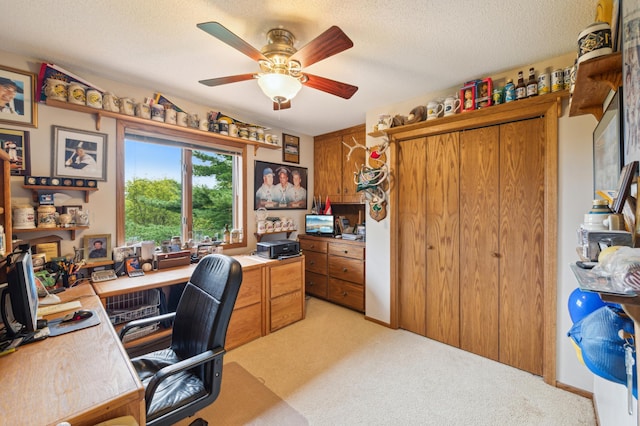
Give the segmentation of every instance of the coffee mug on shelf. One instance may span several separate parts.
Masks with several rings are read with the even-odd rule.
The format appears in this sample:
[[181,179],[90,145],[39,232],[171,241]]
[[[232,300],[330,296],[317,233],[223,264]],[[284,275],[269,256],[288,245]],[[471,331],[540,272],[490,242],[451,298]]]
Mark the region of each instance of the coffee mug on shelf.
[[83,84],[73,82],[68,85],[68,102],[79,105],[86,105],[86,86],[82,85]]
[[431,120],[439,117],[441,113],[442,113],[444,109],[443,104],[435,101],[431,101],[427,103],[427,120]]
[[61,101],[67,101],[67,93],[68,83],[64,81],[57,79],[52,78],[48,78],[44,88],[45,94],[47,97],[49,99]]
[[459,111],[461,102],[459,98],[451,96],[445,99],[444,104],[444,116],[449,116],[454,114],[458,112]]
[[97,109],[102,109],[103,105],[103,100],[102,95],[98,90],[94,89],[88,89],[86,92],[86,105]]

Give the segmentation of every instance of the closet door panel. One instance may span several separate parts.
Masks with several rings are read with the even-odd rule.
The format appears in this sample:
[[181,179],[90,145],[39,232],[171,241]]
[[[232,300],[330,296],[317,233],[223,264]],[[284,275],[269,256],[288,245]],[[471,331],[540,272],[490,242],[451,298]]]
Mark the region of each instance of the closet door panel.
[[459,346],[459,264],[459,137],[457,132],[427,137],[426,191],[426,237],[427,307],[426,311],[427,323],[427,337],[455,346]]
[[498,361],[498,326],[499,266],[500,262],[499,231],[499,125],[461,132],[460,137],[460,307],[461,349]]
[[540,375],[543,373],[543,314],[544,205],[545,135],[544,120],[539,118],[505,124],[500,126],[500,263],[500,315],[499,320],[500,362]]
[[398,192],[399,238],[399,262],[398,266],[399,286],[399,327],[426,336],[426,247],[425,243],[426,193],[426,138],[419,138],[399,143],[398,148],[399,166],[397,176]]

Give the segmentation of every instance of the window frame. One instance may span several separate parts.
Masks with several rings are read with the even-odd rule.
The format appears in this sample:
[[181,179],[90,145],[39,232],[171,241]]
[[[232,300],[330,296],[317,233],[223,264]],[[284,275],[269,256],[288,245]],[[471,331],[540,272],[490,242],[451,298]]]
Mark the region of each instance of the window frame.
[[[246,247],[248,238],[246,234],[247,224],[247,145],[208,134],[203,131],[187,128],[183,129],[164,124],[147,123],[117,119],[116,124],[116,243],[118,247],[125,244],[125,136],[128,132],[133,133],[138,132],[152,134],[162,138],[185,140],[204,149],[226,148],[238,152],[242,159],[242,165],[241,169],[242,183],[237,193],[238,197],[234,203],[234,220],[245,230],[243,239],[240,243],[224,245],[223,249],[239,248]],[[188,195],[183,189],[183,211],[190,210],[191,198],[191,188],[187,189]],[[189,217],[184,218],[182,226],[182,232],[184,236],[192,225],[192,219],[190,214]]]

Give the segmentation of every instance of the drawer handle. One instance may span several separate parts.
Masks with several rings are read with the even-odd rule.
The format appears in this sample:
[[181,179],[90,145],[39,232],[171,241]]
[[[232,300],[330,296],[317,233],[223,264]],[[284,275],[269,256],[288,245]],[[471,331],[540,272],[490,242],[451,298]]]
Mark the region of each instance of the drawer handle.
[[347,272],[349,270],[347,268],[343,268],[343,272]]
[[310,261],[310,265],[314,265],[315,263],[315,261]]
[[349,296],[348,295],[348,294],[346,291],[342,293],[343,297]]
[[315,249],[315,244],[314,246],[313,244],[309,247],[313,249],[314,247]]
[[309,286],[312,286],[316,284],[312,281],[310,281],[309,284]]
[[344,253],[347,254],[348,252],[348,250],[344,250]]

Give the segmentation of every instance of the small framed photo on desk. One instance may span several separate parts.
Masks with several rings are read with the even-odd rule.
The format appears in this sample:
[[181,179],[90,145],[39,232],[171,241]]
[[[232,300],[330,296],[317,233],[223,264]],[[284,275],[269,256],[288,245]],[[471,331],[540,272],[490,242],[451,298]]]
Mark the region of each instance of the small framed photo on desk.
[[85,241],[84,249],[89,263],[100,261],[110,260],[111,248],[111,234],[96,234],[94,235],[88,235],[84,237],[84,243]]

